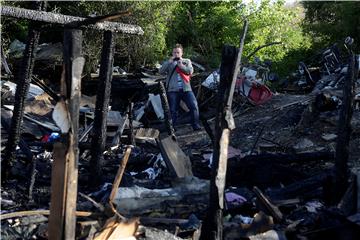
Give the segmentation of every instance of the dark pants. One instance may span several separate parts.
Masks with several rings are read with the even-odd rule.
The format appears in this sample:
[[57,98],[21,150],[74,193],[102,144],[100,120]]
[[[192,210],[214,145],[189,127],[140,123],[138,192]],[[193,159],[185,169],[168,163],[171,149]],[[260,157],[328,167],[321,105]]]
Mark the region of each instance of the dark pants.
[[180,100],[183,100],[186,104],[190,111],[191,117],[191,124],[193,128],[194,129],[198,129],[200,128],[199,119],[199,112],[198,108],[197,101],[192,91],[187,91],[185,92],[181,90],[182,91],[176,92],[169,92],[167,93],[169,104],[172,120],[174,126],[176,124],[177,116],[177,112],[179,108],[180,102]]

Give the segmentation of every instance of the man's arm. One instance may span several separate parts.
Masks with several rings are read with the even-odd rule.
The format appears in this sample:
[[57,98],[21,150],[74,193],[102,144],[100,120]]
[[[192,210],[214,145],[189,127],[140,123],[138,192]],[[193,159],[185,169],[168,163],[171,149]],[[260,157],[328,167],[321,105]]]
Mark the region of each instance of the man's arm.
[[187,60],[183,60],[178,62],[178,66],[181,70],[183,72],[188,75],[191,75],[193,72],[193,67],[190,59],[185,59]]
[[168,72],[169,67],[171,64],[170,60],[166,60],[162,65],[160,69],[159,68],[159,73],[162,74],[164,74]]

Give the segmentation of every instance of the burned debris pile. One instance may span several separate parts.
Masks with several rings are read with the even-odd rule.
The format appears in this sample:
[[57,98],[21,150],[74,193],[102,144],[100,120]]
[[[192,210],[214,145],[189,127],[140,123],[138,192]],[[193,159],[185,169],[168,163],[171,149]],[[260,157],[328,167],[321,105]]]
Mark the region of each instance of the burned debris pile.
[[[359,56],[351,52],[352,38],[345,40],[346,51],[342,57],[333,50],[324,52],[318,68],[301,63],[297,73],[281,84],[276,74],[271,73],[269,62],[241,62],[242,48],[224,46],[220,70],[207,69],[195,62],[191,84],[199,104],[202,129],[194,132],[189,123],[189,108],[182,102],[178,124],[172,127],[163,84],[164,76],[158,74],[157,69],[143,68],[139,72],[128,73],[113,64],[115,30],[128,34],[143,34],[139,26],[102,24],[80,18],[70,29],[64,15],[58,14],[59,23],[64,29],[64,43],[37,47],[35,34],[29,34],[28,44],[13,43],[8,58],[2,53],[1,100],[1,151],[2,177],[1,200],[1,239],[279,239],[353,239],[360,234],[360,173],[360,154],[359,67]],[[87,79],[82,78],[84,60],[81,54],[82,30],[84,26],[105,30],[100,68]],[[1,15],[46,22],[46,12],[35,19],[24,9],[4,8]],[[17,70],[12,67],[19,65],[19,56],[22,61]],[[244,25],[243,39],[248,25]]]

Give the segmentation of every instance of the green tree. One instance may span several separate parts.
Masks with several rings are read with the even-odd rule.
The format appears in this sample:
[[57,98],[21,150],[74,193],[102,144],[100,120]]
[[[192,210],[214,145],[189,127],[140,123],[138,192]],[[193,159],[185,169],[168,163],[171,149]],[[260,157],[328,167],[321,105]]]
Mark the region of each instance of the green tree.
[[187,48],[191,48],[193,55],[197,53],[203,56],[209,61],[211,67],[217,67],[220,61],[220,57],[221,49],[224,44],[230,44],[238,46],[244,18],[248,19],[249,23],[249,27],[243,55],[246,56],[262,45],[268,44],[274,42],[281,42],[281,45],[274,45],[260,50],[255,55],[262,60],[267,59],[271,59],[274,63],[275,68],[282,73],[288,72],[284,62],[286,59],[286,66],[290,62],[295,66],[302,54],[292,55],[295,52],[301,53],[311,46],[311,42],[308,36],[302,31],[301,22],[301,8],[297,7],[290,8],[285,6],[285,1],[274,1],[266,0],[258,4],[253,1],[246,5],[236,1],[226,2],[181,2],[179,6],[174,13],[175,17],[171,24],[167,40],[170,45],[176,42],[182,42]]
[[306,52],[311,46],[312,42],[310,38],[303,30],[301,25],[302,21],[301,13],[302,9],[298,6],[288,7],[285,6],[285,1],[280,1],[272,2],[269,0],[260,2],[262,3],[258,6],[253,2],[246,8],[249,21],[249,29],[247,39],[247,43],[245,48],[244,55],[246,56],[260,46],[274,42],[281,42],[281,44],[270,46],[262,49],[256,54],[261,60],[270,59],[274,62],[274,69],[282,75],[286,75],[288,71],[294,68],[301,59],[304,52]]
[[[115,21],[138,25],[142,27],[145,33],[141,36],[117,34],[115,60],[115,64],[125,67],[127,70],[132,71],[143,64],[154,63],[158,60],[163,58],[167,47],[165,41],[168,28],[168,22],[172,15],[172,10],[178,4],[175,2],[152,2],[130,1],[114,1],[110,2],[106,1],[49,1],[47,11],[76,16],[87,17],[94,14],[98,16],[129,10],[130,14],[124,16]],[[84,33],[83,51],[86,59],[85,72],[88,73],[94,70],[99,63],[102,46],[102,33],[96,30],[86,29]],[[28,20],[20,21],[9,18],[3,25],[3,35],[7,36],[10,42],[16,38],[20,38],[20,40],[25,41],[27,32]],[[52,27],[41,33],[41,42],[62,42],[62,27]],[[4,4],[27,8],[30,8],[27,2],[7,2]],[[22,37],[18,37],[19,34],[15,34],[13,29],[23,29],[20,32]]]
[[357,1],[338,1],[334,2],[326,1],[318,1],[316,2],[301,2],[305,9],[305,16],[304,27],[311,35],[314,40],[314,49],[323,48],[335,42],[342,42],[348,35],[354,38],[357,51],[360,51],[360,3]]
[[168,45],[173,45],[178,42],[183,44],[185,48],[185,53],[192,55],[200,61],[209,63],[213,67],[219,65],[221,49],[225,43],[238,45],[241,26],[238,16],[239,15],[238,10],[240,4],[237,2],[204,2],[181,2],[174,12],[175,17],[171,23],[167,39]]

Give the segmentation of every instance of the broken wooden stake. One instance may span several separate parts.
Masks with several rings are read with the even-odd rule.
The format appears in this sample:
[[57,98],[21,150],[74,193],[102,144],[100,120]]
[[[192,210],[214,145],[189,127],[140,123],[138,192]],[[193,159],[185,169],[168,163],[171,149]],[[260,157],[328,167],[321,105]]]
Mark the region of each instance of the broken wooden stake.
[[245,20],[239,51],[233,46],[224,46],[222,52],[222,60],[220,70],[220,83],[217,98],[218,103],[215,127],[215,135],[211,182],[210,189],[210,199],[208,215],[204,223],[204,228],[201,235],[201,239],[212,240],[219,240],[223,239],[223,219],[224,197],[224,191],[226,178],[227,164],[227,154],[229,142],[230,131],[235,128],[234,121],[232,115],[231,109],[235,85],[241,62],[241,57],[248,25],[248,22]]
[[57,142],[54,146],[53,154],[54,158],[51,182],[51,198],[49,224],[49,239],[75,239],[76,215],[77,188],[78,180],[78,157],[79,153],[78,144],[78,131],[79,111],[81,91],[81,76],[85,60],[82,56],[82,31],[74,29],[65,29],[64,34],[64,53],[65,75],[65,81],[62,81],[62,94],[66,101],[60,101],[55,108],[53,114],[53,118],[62,131],[62,142]]
[[115,50],[114,33],[107,31],[104,34],[104,40],[101,59],[98,89],[96,100],[95,116],[94,120],[92,141],[91,156],[90,164],[91,166],[90,170],[92,178],[90,184],[95,188],[100,182],[102,174],[103,154],[105,146],[106,136],[106,125],[109,105],[109,101],[111,92],[111,85],[113,69],[114,52]]
[[131,153],[132,147],[130,146],[128,146],[125,152],[118,170],[112,186],[112,190],[110,194],[109,201],[110,206],[113,213],[117,215],[120,219],[125,220],[125,218],[121,215],[118,213],[113,204],[113,201],[115,197],[122,179],[123,174],[125,170],[129,157]]

